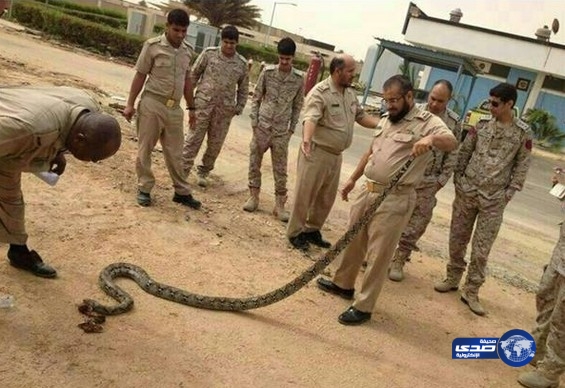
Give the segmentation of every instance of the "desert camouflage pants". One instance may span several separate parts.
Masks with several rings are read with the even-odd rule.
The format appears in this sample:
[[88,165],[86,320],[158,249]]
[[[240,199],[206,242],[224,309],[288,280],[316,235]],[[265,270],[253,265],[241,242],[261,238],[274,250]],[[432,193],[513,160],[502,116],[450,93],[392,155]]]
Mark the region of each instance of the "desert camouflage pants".
[[536,341],[537,353],[544,356],[538,364],[538,370],[550,378],[558,378],[565,370],[565,274],[558,271],[560,264],[562,268],[565,260],[565,223],[561,227],[560,237],[554,249],[551,260],[541,279],[536,298],[536,304],[538,315],[536,319],[537,326],[532,333]]
[[472,244],[469,267],[464,288],[467,292],[476,293],[485,280],[485,275],[489,253],[496,238],[503,220],[503,214],[506,204],[505,198],[493,199],[487,199],[477,194],[465,194],[457,189],[453,205],[449,242],[449,249],[450,259],[447,265],[447,278],[460,279],[467,265],[464,259],[468,245],[472,236]]
[[202,164],[197,167],[199,176],[207,176],[214,168],[216,159],[219,155],[228,132],[233,115],[233,107],[229,107],[219,104],[212,104],[208,101],[200,99],[195,99],[196,117],[196,124],[194,128],[189,128],[185,141],[182,158],[183,166],[185,174],[188,175],[194,164],[195,159],[206,135],[207,141],[206,149],[202,157]]
[[403,232],[400,239],[397,250],[397,257],[407,260],[413,250],[417,250],[416,244],[425,232],[428,225],[432,219],[433,211],[437,203],[437,200],[435,196],[437,192],[437,186],[435,185],[416,189],[417,199],[416,205],[407,226]]
[[280,196],[286,196],[287,192],[287,171],[288,147],[291,134],[287,133],[282,135],[274,135],[269,129],[268,131],[258,127],[254,132],[250,145],[250,158],[248,179],[250,188],[261,188],[261,167],[263,156],[269,148],[271,155],[273,174],[275,186],[275,195]]

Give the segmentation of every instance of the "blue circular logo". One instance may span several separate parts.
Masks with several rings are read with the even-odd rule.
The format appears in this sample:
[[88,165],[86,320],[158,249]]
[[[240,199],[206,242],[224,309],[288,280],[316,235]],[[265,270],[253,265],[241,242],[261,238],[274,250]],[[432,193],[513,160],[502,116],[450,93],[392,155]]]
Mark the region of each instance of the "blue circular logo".
[[514,367],[521,367],[526,365],[531,361],[535,354],[536,350],[536,344],[534,338],[526,331],[518,329],[514,329],[507,332],[503,335],[500,338],[497,345],[497,351],[501,360],[508,365]]

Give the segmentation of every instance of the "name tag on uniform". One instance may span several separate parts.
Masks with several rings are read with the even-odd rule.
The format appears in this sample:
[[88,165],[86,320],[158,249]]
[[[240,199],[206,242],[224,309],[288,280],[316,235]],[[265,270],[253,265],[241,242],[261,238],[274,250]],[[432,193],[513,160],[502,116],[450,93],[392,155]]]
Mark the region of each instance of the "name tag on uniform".
[[338,107],[341,105],[337,104],[332,104],[331,107]]
[[175,105],[175,100],[171,99],[168,99],[166,103],[166,107],[171,108]]

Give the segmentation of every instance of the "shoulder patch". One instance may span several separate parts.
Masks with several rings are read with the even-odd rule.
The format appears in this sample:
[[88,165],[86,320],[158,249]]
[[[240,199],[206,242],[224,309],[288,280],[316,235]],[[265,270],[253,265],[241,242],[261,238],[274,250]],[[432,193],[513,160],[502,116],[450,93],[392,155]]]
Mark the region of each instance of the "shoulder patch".
[[516,126],[521,129],[527,132],[528,131],[530,130],[530,126],[527,123],[520,119],[516,119],[515,122]]
[[457,122],[461,119],[460,118],[458,114],[451,110],[452,109],[447,108],[447,113],[448,117],[449,117]]

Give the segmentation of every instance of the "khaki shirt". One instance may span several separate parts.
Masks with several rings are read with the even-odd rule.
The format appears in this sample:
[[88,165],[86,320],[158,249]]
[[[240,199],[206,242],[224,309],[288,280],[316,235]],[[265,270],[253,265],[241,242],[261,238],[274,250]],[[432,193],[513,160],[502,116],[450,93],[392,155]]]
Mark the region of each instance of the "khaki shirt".
[[47,171],[50,167],[50,163],[60,151],[65,150],[65,144],[71,128],[81,112],[86,111],[99,111],[100,107],[95,98],[85,91],[69,87],[9,87],[0,89],[0,170],[11,171],[26,171],[30,172]]
[[220,47],[209,47],[200,54],[192,68],[191,74],[192,82],[196,89],[195,98],[210,103],[222,105],[226,107],[231,107],[235,113],[241,113],[247,102],[249,87],[247,60],[238,53],[231,57],[227,57],[222,54]]
[[[432,158],[424,173],[424,176],[421,182],[418,186],[420,188],[429,187],[437,184],[438,182],[442,187],[448,182],[454,170],[457,160],[457,151],[448,152],[443,152],[435,148],[432,151]],[[461,130],[461,123],[457,114],[450,109],[446,109],[442,114],[437,115],[447,126],[458,140],[460,138]],[[418,107],[423,110],[428,110],[428,103],[419,105],[418,103]]]
[[178,101],[182,99],[184,92],[185,80],[190,70],[190,64],[193,54],[193,49],[184,41],[178,49],[171,45],[164,34],[163,35],[149,39],[145,42],[136,64],[136,70],[140,73],[148,76],[145,86],[145,90],[151,93]]
[[[429,112],[414,106],[405,117],[396,123],[392,123],[385,114],[375,130],[375,137],[372,147],[372,154],[363,174],[369,179],[383,185],[387,185],[391,179],[400,169],[410,157],[413,145],[422,138],[429,135],[450,135],[455,138],[452,132],[441,119]],[[399,186],[414,186],[420,182],[433,154],[428,152],[416,158],[398,183]]]
[[349,147],[352,143],[354,123],[364,117],[365,113],[358,101],[355,93],[352,88],[346,88],[342,94],[334,84],[330,76],[316,85],[312,89],[307,95],[305,103],[303,120],[312,122],[316,124],[316,128],[313,135],[312,142],[316,144],[321,148],[327,151],[335,154],[339,154]]
[[304,99],[303,92],[304,78],[293,68],[290,72],[286,73],[280,72],[275,64],[264,69],[259,76],[253,95],[250,115],[252,127],[260,127],[266,129],[270,129],[276,134],[285,134],[289,132],[294,132],[302,107]]
[[488,115],[478,122],[475,129],[470,130],[459,150],[459,155],[454,174],[455,185],[457,189],[467,193],[478,193],[488,199],[501,198],[507,189],[521,190],[525,181],[527,172],[531,162],[532,132],[526,123],[516,118],[510,124],[502,125]]

